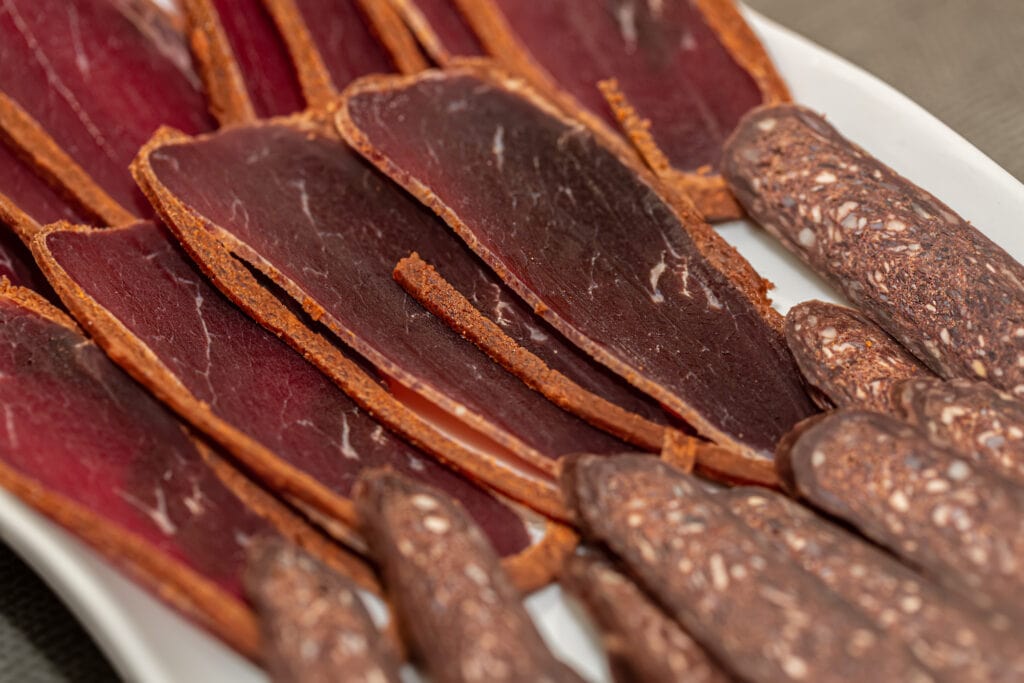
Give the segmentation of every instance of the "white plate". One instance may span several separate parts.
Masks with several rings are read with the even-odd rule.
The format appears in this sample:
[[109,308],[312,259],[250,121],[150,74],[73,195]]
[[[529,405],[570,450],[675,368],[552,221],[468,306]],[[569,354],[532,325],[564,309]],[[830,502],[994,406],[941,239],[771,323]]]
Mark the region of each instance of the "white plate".
[[[974,147],[901,94],[866,73],[751,11],[747,17],[766,45],[797,100],[828,115],[838,129],[903,174],[940,197],[1018,259],[1024,261],[1024,237],[1019,232],[1024,209],[1024,187]],[[0,536],[26,559],[70,606],[126,679],[153,683],[215,680],[224,683],[257,683],[267,680],[257,668],[196,628],[125,579],[90,550],[9,495],[0,490]],[[722,231],[759,270],[778,285],[774,297],[782,310],[801,300],[815,297],[835,299],[835,294],[766,235],[742,221],[723,226]],[[528,606],[554,649],[592,681],[609,680],[604,661],[593,639],[554,586],[529,597]]]

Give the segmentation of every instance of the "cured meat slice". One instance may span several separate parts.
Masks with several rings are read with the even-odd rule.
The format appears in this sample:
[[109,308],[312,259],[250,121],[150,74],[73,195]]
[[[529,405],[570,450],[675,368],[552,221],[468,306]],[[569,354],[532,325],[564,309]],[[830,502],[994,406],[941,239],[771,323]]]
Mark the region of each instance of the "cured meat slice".
[[940,376],[983,379],[1024,398],[1024,368],[1017,360],[1024,347],[1024,267],[934,196],[899,175],[843,137],[819,115],[801,107],[782,105],[760,109],[747,117],[726,146],[725,173],[738,199],[758,222]]
[[[664,444],[666,417],[655,402],[641,399],[623,382],[608,381],[611,377],[598,371],[575,351],[542,325],[518,299],[502,300],[503,288],[498,284],[484,282],[493,286],[472,289],[476,307],[431,266],[414,254],[399,262],[394,271],[395,279],[428,310],[487,353],[497,362],[562,408],[615,435],[646,450],[659,452]],[[485,301],[497,315],[498,323],[485,316],[478,308]],[[504,328],[519,333],[515,339],[505,333]],[[623,405],[635,407],[635,412],[624,409]],[[602,395],[610,395],[613,400],[606,400]]]
[[357,487],[356,499],[364,533],[377,562],[400,625],[411,647],[434,681],[460,683],[479,681],[526,681],[577,682],[582,680],[550,653],[490,546],[459,504],[436,490],[385,470],[366,474]]
[[1021,589],[1024,578],[1019,569],[1024,553],[1024,490],[976,468],[955,453],[934,448],[917,430],[894,418],[860,411],[841,411],[820,420],[798,436],[784,459],[798,493],[815,505],[857,527],[865,535],[913,563],[933,579],[960,593],[981,608],[1024,615]]
[[454,57],[467,56],[474,57],[483,55],[483,47],[457,8],[451,0],[388,0],[402,16],[421,44],[436,64],[444,65],[449,64]]
[[739,217],[739,210],[718,173],[723,142],[746,112],[761,104],[789,100],[789,93],[757,38],[729,0],[665,0],[656,3],[633,0],[523,2],[519,0],[455,0],[490,54],[508,69],[526,77],[562,107],[608,136],[621,126],[655,173],[690,195],[708,219]]
[[[149,215],[153,211],[126,171],[137,150],[162,123],[193,133],[210,129],[211,123],[203,96],[177,62],[168,56],[167,47],[139,28],[137,14],[125,14],[124,4],[105,0],[69,0],[65,2],[39,2],[35,0],[9,0],[0,7],[0,89],[29,116],[123,208],[138,215]],[[5,135],[26,135],[15,142],[31,156],[38,142],[26,129],[11,130],[4,118]],[[68,190],[77,197],[76,187]]]
[[306,105],[296,70],[284,41],[262,0],[183,0],[191,44],[213,113],[223,125],[301,111]]
[[440,265],[473,258],[440,222],[339,141],[295,125],[271,124],[236,128],[194,139],[157,138],[146,150],[137,170],[180,239],[202,230],[265,273],[305,307],[307,312],[376,366],[391,382],[488,437],[539,471],[554,475],[557,456],[583,449],[607,453],[620,451],[623,444],[551,404],[423,309],[392,280],[393,264],[414,249]]
[[787,313],[785,331],[788,345],[805,378],[839,407],[860,407],[878,412],[891,413],[895,411],[895,387],[903,380],[916,377],[933,377],[932,373],[915,357],[876,325],[852,309],[819,301],[808,301],[794,307]]
[[622,377],[669,408],[705,436],[755,458],[767,458],[781,434],[815,410],[781,335],[772,327],[766,301],[742,290],[730,277],[748,277],[750,267],[691,213],[682,214],[657,196],[646,175],[625,164],[580,125],[560,117],[516,81],[510,81],[479,65],[410,77],[370,77],[349,88],[338,120],[344,136],[374,163],[443,216],[469,246],[552,326]]
[[936,447],[953,449],[965,455],[980,468],[994,472],[1020,485],[1024,485],[1024,404],[984,382],[960,379],[947,381],[921,378],[905,382],[897,392],[897,400],[903,416],[920,430]]
[[52,292],[44,277],[37,267],[31,255],[14,232],[4,225],[0,223],[0,279],[6,279],[9,284],[27,288],[39,293],[43,293],[49,298]]
[[5,418],[0,429],[0,484],[83,539],[186,615],[192,616],[247,655],[256,656],[259,647],[254,618],[241,599],[246,544],[258,535],[292,537],[365,582],[373,583],[368,568],[333,547],[195,441],[165,409],[122,372],[61,313],[27,290],[4,286],[0,291],[0,373],[0,402]]
[[560,578],[562,585],[583,602],[601,633],[604,648],[608,656],[613,679],[621,683],[640,681],[655,683],[673,683],[684,680],[695,683],[724,683],[731,679],[678,624],[669,617],[608,559],[592,553],[585,555],[575,555],[568,560]]
[[567,462],[561,482],[586,537],[607,545],[681,626],[723,665],[747,682],[869,680],[872,675],[887,680],[930,680],[900,643],[884,637],[871,623],[839,599],[813,576],[794,567],[789,558],[732,514],[716,496],[704,490],[698,480],[652,458],[630,455],[604,459],[583,455]]
[[[461,501],[508,563],[523,588],[547,582],[556,568],[553,563],[571,547],[560,533],[534,515],[520,517],[508,505],[391,435],[299,354],[236,308],[208,283],[162,228],[150,222],[119,229],[58,228],[36,239],[33,248],[68,306],[108,354],[180,415],[222,445],[269,486],[329,519],[328,529],[359,549],[364,544],[352,535],[356,521],[349,497],[359,473],[367,468],[385,466],[436,486]],[[541,531],[537,544],[531,544],[527,523]]]
[[33,231],[39,226],[32,214],[43,216],[80,211],[101,223],[120,224],[133,220],[131,214],[104,191],[82,167],[78,165],[38,123],[14,101],[0,91],[0,138],[4,138],[3,145],[10,144],[1,155],[11,165],[4,173],[4,184],[10,186],[14,198],[0,197],[2,214],[18,231]]
[[1024,675],[1024,661],[1010,622],[991,618],[975,610],[970,604],[922,577],[886,553],[847,532],[788,498],[759,488],[736,488],[723,494],[731,511],[752,527],[774,541],[776,546],[789,553],[800,567],[819,578],[844,600],[862,611],[883,631],[905,642],[923,665],[940,675],[956,681],[1014,681]]
[[268,279],[256,275],[233,255],[224,244],[201,224],[197,225],[185,207],[163,187],[150,182],[153,173],[147,166],[148,149],[133,169],[147,193],[165,215],[176,217],[187,230],[180,230],[176,235],[196,262],[232,301],[268,329],[289,343],[347,393],[361,407],[390,429],[441,461],[552,517],[568,519],[557,489],[551,480],[538,472],[513,460],[495,456],[498,445],[467,429],[453,434],[450,419],[439,425],[432,414],[424,414],[397,399],[378,378],[367,375],[368,364],[352,358],[309,326],[304,313],[295,311],[297,304],[267,285]]
[[395,64],[384,43],[379,40],[361,6],[360,0],[264,0],[286,42],[307,102],[312,106],[327,106],[341,88],[357,77],[371,73],[384,73],[396,71]]
[[260,629],[268,673],[276,683],[330,683],[341,680],[365,681],[379,683],[398,683],[399,677],[396,659],[372,621],[358,594],[356,585],[295,546],[278,542],[266,542],[250,552],[250,562],[246,576],[246,588],[260,619]]
[[328,106],[339,90],[356,78],[370,73],[413,72],[426,68],[426,64],[412,37],[400,18],[384,0],[264,0],[287,43],[308,103],[312,106]]
[[20,234],[27,234],[35,229],[38,225],[60,220],[71,220],[80,221],[84,219],[75,208],[36,174],[30,165],[20,159],[2,143],[0,143],[0,221],[10,226]]

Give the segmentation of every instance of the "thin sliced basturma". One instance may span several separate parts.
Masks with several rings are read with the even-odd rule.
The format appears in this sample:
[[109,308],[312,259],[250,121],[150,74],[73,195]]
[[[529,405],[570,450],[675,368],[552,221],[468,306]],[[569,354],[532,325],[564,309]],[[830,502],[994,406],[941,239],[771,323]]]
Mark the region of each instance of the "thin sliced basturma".
[[[718,172],[723,142],[746,112],[760,105],[788,100],[788,91],[757,38],[743,20],[731,0],[665,0],[658,2],[631,0],[523,2],[519,0],[455,0],[489,53],[507,68],[526,77],[568,111],[608,135],[621,127],[656,174],[691,195],[704,215],[713,220],[741,215]],[[598,84],[614,80],[614,95],[606,96]]]
[[607,558],[595,553],[575,555],[568,560],[560,578],[560,583],[571,593],[581,600],[600,631],[603,646],[608,657],[613,679],[618,682],[675,683],[682,681],[693,683],[725,683],[731,680],[693,639]]
[[484,55],[482,45],[452,0],[387,0],[395,7],[435,63],[446,66],[454,57],[475,57]]
[[[84,338],[71,321],[29,291],[7,286],[0,290],[0,406],[5,416],[0,432],[0,484],[85,540],[178,609],[201,622],[245,654],[256,656],[258,648],[255,620],[241,600],[246,543],[258,535],[291,537],[324,553],[327,546],[320,537],[191,438],[173,416],[110,361],[96,346]],[[326,556],[364,582],[373,580],[364,565],[333,549]]]
[[[722,248],[710,229],[691,213],[683,215],[659,197],[646,174],[625,163],[583,127],[558,115],[518,83],[476,64],[414,77],[365,78],[349,89],[337,122],[346,138],[380,168],[438,212],[485,262],[550,324],[606,366],[683,418],[701,434],[754,458],[768,458],[777,440],[796,422],[815,411],[798,370],[764,305],[730,278],[750,271],[739,255]],[[443,264],[421,254],[444,273]]]
[[10,284],[26,288],[40,294],[53,301],[56,299],[51,288],[37,266],[31,254],[13,231],[7,226],[0,223],[0,279],[5,278]]
[[[288,48],[307,102],[312,107],[328,106],[339,90],[358,77],[372,73],[387,73],[396,71],[396,63],[363,10],[361,0],[264,0]],[[398,31],[405,32],[405,28],[400,26]]]
[[785,105],[760,109],[746,117],[726,146],[725,173],[738,199],[755,220],[824,278],[940,376],[983,379],[1024,398],[1024,366],[1019,361],[1024,348],[1024,267],[934,196],[904,178],[843,137],[819,115],[801,107]]
[[[563,341],[541,321],[537,320],[518,298],[503,301],[504,288],[494,282],[484,288],[472,288],[473,303],[415,253],[399,262],[394,271],[395,278],[411,296],[465,338],[473,342],[493,359],[557,405],[624,440],[647,450],[659,452],[664,444],[667,418],[657,403],[638,394],[620,379],[602,369]],[[494,312],[497,321],[490,319],[479,310],[482,304]],[[516,334],[516,339],[506,333],[505,328]],[[634,407],[635,413],[620,406]],[[602,395],[613,397],[607,401]]]
[[837,412],[810,426],[796,439],[788,453],[782,453],[798,493],[817,506],[855,526],[868,537],[912,563],[936,581],[960,593],[981,608],[1022,617],[1024,613],[1024,574],[1019,570],[1024,563],[1024,489],[977,468],[955,452],[938,449],[912,427],[892,417],[855,410]]
[[[140,30],[134,16],[125,16],[118,3],[105,0],[69,0],[65,2],[40,2],[36,0],[6,0],[0,7],[0,89],[34,119],[120,206],[139,215],[149,215],[153,211],[126,171],[137,150],[162,123],[193,133],[208,130],[212,124],[202,95],[190,78],[166,52],[165,47]],[[18,146],[31,152],[35,140],[18,140]]]
[[250,553],[250,561],[245,577],[247,593],[259,617],[264,662],[270,676],[275,683],[332,683],[343,680],[383,683],[399,683],[398,663],[386,640],[374,625],[358,594],[357,585],[293,545],[276,541],[260,542]]
[[996,389],[983,381],[959,380],[943,381],[933,378],[910,380],[904,383],[897,392],[898,405],[904,418],[919,429],[936,447],[952,449],[965,455],[980,468],[994,472],[1024,487],[1024,403]]
[[1020,680],[1024,673],[1024,660],[1013,625],[1007,619],[998,619],[977,610],[969,603],[923,577],[889,555],[788,498],[759,488],[737,488],[722,494],[732,512],[788,553],[801,568],[819,578],[844,600],[859,609],[886,633],[905,642],[924,666],[949,680],[982,682]]
[[194,54],[212,109],[222,124],[293,113],[305,108],[305,101],[296,70],[284,41],[262,0],[183,0]]
[[857,407],[884,413],[896,413],[895,387],[904,380],[917,377],[934,377],[930,370],[883,330],[853,309],[819,301],[808,301],[795,306],[787,313],[785,330],[787,343],[805,378],[837,407]]
[[361,470],[384,465],[438,487],[462,502],[488,535],[500,555],[528,566],[540,582],[549,579],[553,567],[543,566],[541,549],[532,548],[525,520],[492,495],[446,469],[386,431],[303,357],[240,311],[208,283],[163,229],[152,223],[140,223],[126,228],[94,230],[66,227],[39,237],[33,244],[39,259],[70,309],[113,359],[186,419],[223,446],[277,492],[291,496],[349,530],[357,522],[348,496]]
[[[180,141],[180,136],[162,135],[154,139],[141,153],[132,170],[156,207],[176,230],[176,236],[196,263],[220,290],[250,316],[301,353],[366,411],[388,428],[440,461],[532,508],[560,520],[569,519],[557,487],[552,480],[512,455],[503,458],[501,446],[466,427],[458,434],[451,433],[452,420],[438,408],[432,409],[446,416],[443,424],[408,404],[408,396],[419,397],[410,391],[400,401],[384,384],[365,361],[353,359],[329,339],[312,329],[304,313],[296,310],[299,305],[266,278],[253,272],[200,220],[165,187],[156,182],[149,160],[150,151],[171,141]],[[392,390],[401,385],[390,383]]]
[[162,185],[188,214],[167,215],[177,233],[203,229],[265,273],[305,307],[308,312],[387,376],[453,417],[488,436],[543,473],[554,474],[557,456],[581,450],[610,453],[620,451],[623,444],[545,400],[417,304],[392,278],[394,263],[415,249],[440,266],[473,257],[437,219],[340,141],[294,125],[271,123],[249,127],[238,127],[195,139],[152,144],[139,171],[151,189]]
[[813,576],[795,567],[789,557],[734,516],[715,495],[704,490],[698,480],[653,458],[625,454],[615,458],[575,457],[567,463],[562,480],[564,492],[576,513],[584,535],[607,546],[682,626],[720,663],[743,680],[753,682],[802,681],[843,681],[881,680],[932,681],[900,643],[884,637],[868,620],[833,594]]
[[22,235],[32,231],[39,225],[61,220],[77,221],[84,222],[84,217],[52,187],[36,174],[30,165],[19,158],[0,141],[0,222],[6,223]]
[[466,683],[489,681],[547,681],[551,683],[577,683],[582,680],[550,653],[526,610],[520,595],[509,580],[491,547],[460,505],[437,490],[391,472],[379,471],[366,474],[357,487],[356,500],[364,535],[380,569],[390,601],[413,653],[422,661],[432,680],[442,683]]

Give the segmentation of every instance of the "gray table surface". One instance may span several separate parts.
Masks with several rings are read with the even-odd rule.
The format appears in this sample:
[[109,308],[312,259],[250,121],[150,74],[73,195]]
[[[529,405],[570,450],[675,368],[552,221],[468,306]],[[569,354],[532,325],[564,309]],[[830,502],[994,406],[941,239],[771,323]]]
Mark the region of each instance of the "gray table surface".
[[[750,5],[877,75],[924,106],[1015,175],[1024,181],[1024,49],[1024,0],[747,0]],[[0,680],[30,683],[113,681],[118,677],[81,627],[46,586],[6,546],[0,546]]]

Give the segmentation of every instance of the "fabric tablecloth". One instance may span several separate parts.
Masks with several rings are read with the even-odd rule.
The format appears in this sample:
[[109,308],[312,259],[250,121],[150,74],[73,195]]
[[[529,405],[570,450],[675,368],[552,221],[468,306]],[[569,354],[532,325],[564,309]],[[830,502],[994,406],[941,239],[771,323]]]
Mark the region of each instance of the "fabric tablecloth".
[[[1019,178],[1024,179],[1024,39],[1024,0],[768,0],[747,0],[752,7],[869,70],[919,102]],[[10,549],[0,544],[0,681],[30,683],[116,681],[117,675],[70,613]]]

